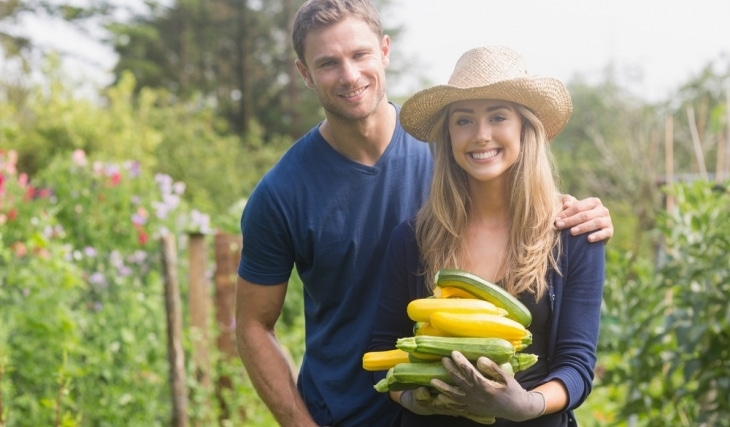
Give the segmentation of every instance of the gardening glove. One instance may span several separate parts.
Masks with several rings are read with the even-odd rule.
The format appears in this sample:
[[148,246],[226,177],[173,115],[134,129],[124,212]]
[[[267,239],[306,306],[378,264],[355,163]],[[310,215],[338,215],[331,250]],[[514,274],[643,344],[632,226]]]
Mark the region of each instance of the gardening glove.
[[450,385],[438,379],[432,379],[430,384],[441,393],[438,399],[447,401],[452,408],[460,408],[473,415],[493,416],[514,421],[523,421],[539,417],[544,414],[546,406],[545,398],[542,393],[526,390],[515,380],[513,376],[500,369],[496,363],[485,357],[480,357],[477,361],[476,367],[470,362],[458,351],[453,351],[451,358],[443,358],[442,363],[452,377],[454,385]]
[[403,407],[416,414],[421,415],[436,415],[463,416],[464,412],[451,406],[447,400],[439,399],[437,393],[431,393],[427,387],[419,387],[416,389],[403,391],[400,396],[400,403]]

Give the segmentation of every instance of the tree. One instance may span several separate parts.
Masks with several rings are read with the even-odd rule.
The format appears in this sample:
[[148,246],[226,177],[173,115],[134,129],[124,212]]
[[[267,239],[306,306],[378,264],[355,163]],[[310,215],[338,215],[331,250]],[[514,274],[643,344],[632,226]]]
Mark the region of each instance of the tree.
[[[241,135],[247,132],[252,119],[260,123],[267,141],[278,134],[298,138],[323,117],[314,92],[306,88],[295,69],[294,62],[295,57],[290,40],[290,28],[296,11],[304,0],[255,1],[227,0],[178,0],[168,7],[161,6],[159,2],[149,1],[150,11],[135,16],[130,22],[110,25],[114,48],[120,57],[114,71],[118,77],[126,70],[134,74],[141,87],[164,87],[185,101],[195,96],[214,105],[219,114],[225,117],[231,129]],[[389,1],[380,1],[381,8],[387,7]],[[395,35],[399,29],[389,29],[389,33]]]

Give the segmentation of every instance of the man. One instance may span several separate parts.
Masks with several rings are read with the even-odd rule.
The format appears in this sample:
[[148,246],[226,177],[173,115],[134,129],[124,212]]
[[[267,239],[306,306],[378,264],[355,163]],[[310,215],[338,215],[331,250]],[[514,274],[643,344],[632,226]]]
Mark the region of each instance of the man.
[[[361,368],[361,358],[367,347],[378,297],[376,293],[385,249],[392,228],[415,214],[430,185],[432,162],[428,146],[404,132],[398,121],[398,107],[388,102],[386,94],[385,70],[389,62],[390,38],[383,34],[378,12],[368,0],[307,0],[294,19],[292,38],[297,57],[296,66],[307,86],[315,91],[325,112],[325,120],[300,139],[262,179],[248,201],[241,220],[243,243],[236,300],[236,332],[239,354],[258,393],[282,426],[388,426],[397,412],[398,406],[374,391],[371,374]],[[306,352],[296,383],[274,331],[283,305],[290,274],[295,265],[305,287]],[[591,240],[606,240],[614,234],[609,214],[597,198],[576,202],[559,216],[561,222],[576,234],[594,230]]]

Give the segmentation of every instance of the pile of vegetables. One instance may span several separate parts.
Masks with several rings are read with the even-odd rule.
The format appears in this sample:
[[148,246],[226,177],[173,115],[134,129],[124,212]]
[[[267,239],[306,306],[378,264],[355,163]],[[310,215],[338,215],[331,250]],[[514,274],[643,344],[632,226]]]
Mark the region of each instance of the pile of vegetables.
[[479,357],[487,357],[511,374],[527,369],[537,362],[537,356],[523,351],[532,341],[532,335],[527,328],[532,320],[531,313],[519,300],[500,287],[468,272],[452,269],[444,269],[438,272],[433,297],[414,299],[407,306],[408,317],[414,321],[414,335],[397,339],[395,349],[368,352],[363,355],[363,369],[370,371],[387,371],[386,377],[375,385],[375,389],[380,392],[397,391],[430,386],[431,378],[437,378],[451,384],[451,377],[441,363],[441,358],[450,356],[453,350],[459,351],[474,364]]

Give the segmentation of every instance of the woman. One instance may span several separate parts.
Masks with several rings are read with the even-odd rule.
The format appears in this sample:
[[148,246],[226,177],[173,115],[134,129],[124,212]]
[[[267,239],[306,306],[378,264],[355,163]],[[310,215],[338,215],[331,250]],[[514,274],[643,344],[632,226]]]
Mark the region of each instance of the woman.
[[495,415],[497,426],[567,426],[574,422],[571,411],[580,405],[591,391],[597,344],[604,273],[604,246],[554,230],[553,221],[562,206],[548,151],[548,142],[562,130],[573,111],[569,93],[561,82],[553,78],[528,75],[520,55],[504,47],[484,47],[467,51],[458,61],[448,84],[421,90],[403,104],[400,119],[406,130],[420,140],[433,142],[435,166],[429,199],[413,220],[400,225],[392,235],[387,253],[386,280],[381,286],[379,311],[370,350],[393,349],[396,339],[412,335],[413,322],[407,317],[406,306],[411,300],[432,295],[436,273],[444,267],[465,270],[503,287],[530,308],[533,320],[529,328],[534,342],[523,351],[539,355],[538,363],[512,378],[484,357],[475,367],[458,352],[442,361],[454,380],[455,387],[434,379],[431,384],[442,393],[437,399],[418,401],[413,391],[390,392],[390,397],[404,407],[400,426],[459,426],[480,425],[473,420]]

